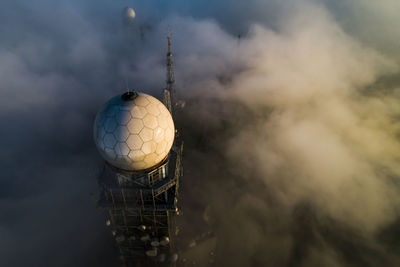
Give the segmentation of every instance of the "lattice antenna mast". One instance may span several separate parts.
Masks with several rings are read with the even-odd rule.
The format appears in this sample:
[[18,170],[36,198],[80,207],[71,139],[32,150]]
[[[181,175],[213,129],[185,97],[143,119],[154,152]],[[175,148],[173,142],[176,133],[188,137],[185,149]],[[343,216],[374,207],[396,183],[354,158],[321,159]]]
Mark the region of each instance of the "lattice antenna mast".
[[176,91],[175,87],[174,66],[173,61],[173,57],[171,45],[171,33],[169,28],[167,38],[168,43],[167,62],[167,86],[165,90],[164,91],[164,103],[166,104],[172,115],[174,115],[175,109],[177,105]]

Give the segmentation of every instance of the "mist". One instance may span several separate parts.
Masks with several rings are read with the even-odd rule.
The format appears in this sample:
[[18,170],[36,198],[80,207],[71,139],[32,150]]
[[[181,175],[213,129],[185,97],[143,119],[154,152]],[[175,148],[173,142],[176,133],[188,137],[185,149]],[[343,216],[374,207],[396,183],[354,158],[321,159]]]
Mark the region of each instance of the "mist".
[[[178,94],[187,104],[175,123],[180,127],[185,143],[184,168],[181,203],[183,214],[179,220],[183,240],[189,240],[205,229],[212,231],[217,239],[215,266],[399,266],[399,155],[400,149],[399,60],[396,42],[398,18],[394,12],[398,4],[389,0],[371,4],[358,1],[249,1],[246,5],[224,0],[207,3],[174,1],[167,4],[159,1],[143,1],[139,3],[99,1],[94,5],[77,1],[43,2],[4,1],[0,10],[0,119],[2,130],[0,161],[1,257],[1,266],[119,266],[114,240],[105,225],[104,212],[96,206],[98,191],[96,182],[102,163],[92,140],[92,123],[98,108],[109,98],[124,91],[127,86],[159,97],[165,82],[166,33],[168,26],[172,29]],[[120,16],[123,6],[135,8],[139,25],[144,25],[144,35],[123,27]]]

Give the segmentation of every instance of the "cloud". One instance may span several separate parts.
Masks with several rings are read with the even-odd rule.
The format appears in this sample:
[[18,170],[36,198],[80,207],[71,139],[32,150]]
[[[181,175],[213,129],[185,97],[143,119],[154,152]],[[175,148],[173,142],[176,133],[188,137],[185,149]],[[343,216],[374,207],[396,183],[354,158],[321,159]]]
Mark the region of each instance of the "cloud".
[[[367,95],[362,91],[365,87],[372,84],[381,76],[397,73],[398,69],[396,63],[370,48],[365,47],[344,33],[337,24],[325,11],[318,8],[311,8],[301,12],[300,16],[289,22],[279,34],[258,27],[254,28],[252,37],[243,44],[245,52],[241,53],[248,63],[248,70],[242,72],[236,77],[232,87],[234,97],[256,111],[268,107],[272,111],[245,129],[239,130],[238,141],[234,138],[230,146],[239,160],[243,156],[252,158],[254,162],[248,167],[258,169],[263,180],[276,189],[277,193],[283,189],[285,201],[294,202],[307,198],[325,212],[337,219],[357,225],[362,228],[375,228],[394,219],[398,203],[397,190],[388,174],[399,176],[398,159],[397,154],[400,148],[397,136],[398,123],[394,121],[399,107],[391,93],[385,94]],[[274,183],[277,179],[282,180],[277,188]],[[387,173],[382,173],[382,168],[386,169]],[[256,131],[251,127],[257,127]]]
[[398,60],[398,48],[397,41],[399,37],[398,31],[396,31],[396,27],[400,22],[396,12],[400,7],[400,2],[392,0],[387,0],[376,2],[367,2],[358,0],[346,1],[334,1],[326,0],[325,3],[331,9],[333,14],[348,32],[364,42],[374,46],[378,50],[389,54]]
[[[208,22],[192,22],[195,26],[185,23],[184,29],[190,29],[191,35],[198,36],[192,44],[185,44],[191,52],[181,50],[177,62],[181,77],[192,71],[189,67],[202,71],[201,80],[183,86],[194,99],[189,118],[202,134],[196,148],[202,147],[208,152],[203,155],[204,166],[216,165],[220,166],[194,176],[209,183],[204,190],[214,210],[219,246],[220,264],[228,266],[242,266],[246,264],[290,266],[350,265],[355,266],[376,265],[378,259],[384,258],[388,265],[396,265],[398,258],[385,252],[387,244],[375,238],[381,231],[397,223],[399,202],[397,181],[399,174],[398,153],[400,149],[398,137],[398,84],[379,82],[399,74],[396,61],[349,35],[326,9],[318,5],[307,5],[293,13],[274,30],[261,25],[253,26],[246,38],[239,40]],[[352,256],[347,255],[346,245],[356,254]],[[214,184],[217,188],[209,192]],[[210,39],[209,33],[216,35]],[[241,251],[239,256],[234,251]]]

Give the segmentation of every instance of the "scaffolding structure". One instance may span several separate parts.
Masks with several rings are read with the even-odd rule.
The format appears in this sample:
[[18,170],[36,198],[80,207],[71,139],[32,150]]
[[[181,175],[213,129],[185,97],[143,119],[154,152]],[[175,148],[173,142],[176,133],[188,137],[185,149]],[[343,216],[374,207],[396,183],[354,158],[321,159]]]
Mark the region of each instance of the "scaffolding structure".
[[178,256],[174,246],[174,237],[177,233],[173,217],[179,214],[178,200],[179,186],[179,180],[183,173],[182,164],[182,158],[183,144],[174,147],[167,159],[159,166],[152,171],[139,174],[125,172],[108,166],[105,174],[109,179],[103,179],[102,186],[102,192],[99,204],[108,209],[108,219],[106,223],[111,229],[112,233],[116,240],[124,267],[139,266],[151,266],[155,264],[159,266],[174,266]]

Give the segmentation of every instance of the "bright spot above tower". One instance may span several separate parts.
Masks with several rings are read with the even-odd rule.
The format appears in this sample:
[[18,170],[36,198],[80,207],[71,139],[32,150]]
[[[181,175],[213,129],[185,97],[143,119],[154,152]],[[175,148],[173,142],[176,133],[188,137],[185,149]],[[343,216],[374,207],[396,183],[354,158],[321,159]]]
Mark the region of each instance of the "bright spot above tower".
[[133,8],[127,7],[126,6],[123,10],[122,15],[124,21],[127,22],[133,22],[135,20],[136,16],[136,14]]

